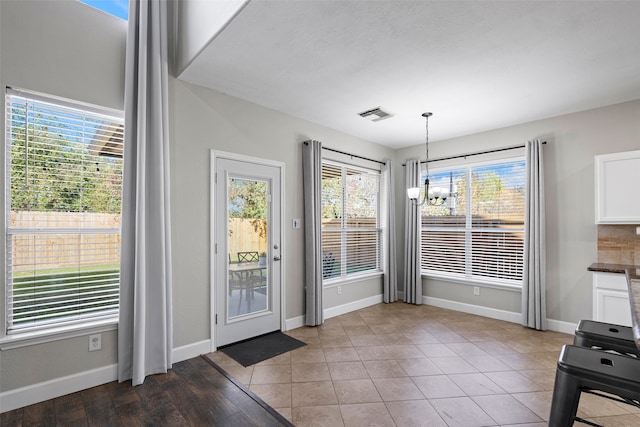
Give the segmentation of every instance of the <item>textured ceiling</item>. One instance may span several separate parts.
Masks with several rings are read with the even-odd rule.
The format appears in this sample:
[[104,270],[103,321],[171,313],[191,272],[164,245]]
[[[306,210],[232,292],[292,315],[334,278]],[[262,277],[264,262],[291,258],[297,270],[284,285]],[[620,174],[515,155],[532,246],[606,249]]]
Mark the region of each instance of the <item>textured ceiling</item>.
[[[212,40],[178,78],[394,148],[418,144],[424,142],[424,111],[432,111],[434,115],[430,120],[430,141],[445,139],[640,98],[640,1],[314,1],[295,1],[253,0]],[[395,116],[375,123],[361,117],[357,113],[379,106]]]

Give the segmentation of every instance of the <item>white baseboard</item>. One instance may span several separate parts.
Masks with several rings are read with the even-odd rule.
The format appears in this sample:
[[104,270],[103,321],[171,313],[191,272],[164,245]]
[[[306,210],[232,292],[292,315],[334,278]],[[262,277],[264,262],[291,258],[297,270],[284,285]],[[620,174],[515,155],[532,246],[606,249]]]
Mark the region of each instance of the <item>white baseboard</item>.
[[0,413],[9,411],[79,391],[117,380],[117,364],[107,366],[62,377],[0,393]]
[[[0,413],[9,411],[90,388],[108,383],[117,380],[117,363],[107,366],[62,377],[0,393]],[[173,364],[210,352],[210,340],[202,341],[173,349],[172,354]]]
[[325,319],[327,319],[351,312],[357,310],[381,303],[383,302],[383,295],[379,294],[359,300],[337,306],[324,309],[323,313]]
[[547,325],[548,329],[554,331],[564,333],[571,335],[574,335],[578,324],[574,323],[556,320],[551,319],[547,319]]
[[[517,312],[513,312],[459,302],[426,296],[423,295],[423,304],[433,305],[434,306],[495,319],[520,324],[522,317],[521,313]],[[551,319],[547,319],[547,326],[548,330],[574,335],[577,325],[570,322],[560,321]]]
[[176,363],[199,356],[203,354],[211,353],[211,340],[204,340],[202,341],[183,346],[172,349],[172,362]]
[[[359,300],[337,306],[323,309],[323,314],[325,319],[338,316],[344,314],[380,303],[383,301],[383,296],[382,294],[376,295]],[[289,330],[301,327],[305,325],[305,315],[287,319],[285,321],[286,330]]]
[[520,313],[502,310],[481,306],[426,296],[423,295],[423,304],[426,304],[438,307],[491,318],[499,320],[502,320],[514,323],[520,323],[521,317]]
[[287,331],[301,327],[305,325],[305,316],[303,316],[305,315],[299,316],[285,320],[285,324],[286,330]]

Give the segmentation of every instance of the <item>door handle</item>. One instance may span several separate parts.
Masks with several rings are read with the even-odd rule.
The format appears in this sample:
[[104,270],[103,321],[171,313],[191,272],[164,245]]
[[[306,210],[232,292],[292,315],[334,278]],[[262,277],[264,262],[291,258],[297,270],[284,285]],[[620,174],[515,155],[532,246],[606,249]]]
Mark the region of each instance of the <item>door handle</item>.
[[274,256],[273,260],[276,261],[280,261],[281,259],[281,257],[279,256]]

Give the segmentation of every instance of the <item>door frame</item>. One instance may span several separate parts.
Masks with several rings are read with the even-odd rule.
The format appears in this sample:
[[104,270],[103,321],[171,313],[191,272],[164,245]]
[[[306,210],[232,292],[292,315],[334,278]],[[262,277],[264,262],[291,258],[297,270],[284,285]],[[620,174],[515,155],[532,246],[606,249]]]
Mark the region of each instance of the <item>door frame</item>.
[[217,241],[216,230],[216,207],[215,203],[216,189],[216,160],[219,158],[243,162],[250,162],[279,169],[280,189],[280,254],[281,260],[273,265],[280,270],[280,329],[285,332],[286,326],[284,311],[286,307],[286,277],[284,273],[285,269],[286,255],[286,243],[284,238],[285,196],[285,163],[251,156],[211,149],[210,154],[210,248],[209,256],[210,292],[210,342],[211,352],[217,351],[215,334],[216,328],[216,269],[215,262]]

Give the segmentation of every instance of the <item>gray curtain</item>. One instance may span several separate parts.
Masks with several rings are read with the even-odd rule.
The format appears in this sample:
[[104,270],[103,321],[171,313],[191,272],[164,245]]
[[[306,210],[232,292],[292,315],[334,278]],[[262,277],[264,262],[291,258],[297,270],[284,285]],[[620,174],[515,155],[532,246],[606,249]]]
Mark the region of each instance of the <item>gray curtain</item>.
[[147,375],[166,372],[172,367],[171,354],[172,350],[171,249],[170,235],[168,109],[167,3],[163,1],[129,0],[129,24],[126,47],[125,95],[125,139],[121,259],[120,313],[118,332],[118,378],[121,382],[132,378],[133,385],[142,384]]
[[397,278],[396,249],[395,244],[396,240],[395,201],[392,161],[388,161],[382,166],[381,181],[381,187],[382,201],[381,199],[382,215],[381,222],[383,226],[384,233],[383,238],[383,267],[385,272],[383,283],[383,300],[386,304],[397,300]]
[[[405,251],[404,286],[404,301],[408,303],[418,304],[422,304],[422,283],[420,269],[420,248],[421,244],[420,221],[420,207],[415,205],[404,193],[404,197],[406,201],[405,208]],[[420,187],[420,165],[418,160],[408,160],[405,168],[406,178],[406,188],[415,187]]]
[[311,326],[321,325],[323,321],[322,249],[321,228],[321,208],[322,144],[318,141],[309,140],[302,143],[304,209],[305,265],[306,316],[306,325]]
[[525,143],[526,169],[525,202],[525,231],[524,254],[524,265],[522,291],[522,325],[539,330],[547,330],[545,276],[546,269],[545,228],[544,177],[542,143],[539,139]]

